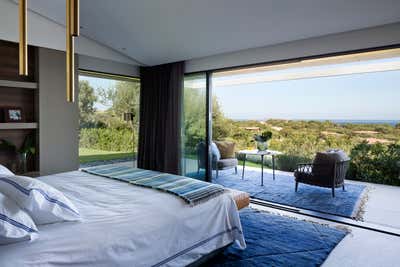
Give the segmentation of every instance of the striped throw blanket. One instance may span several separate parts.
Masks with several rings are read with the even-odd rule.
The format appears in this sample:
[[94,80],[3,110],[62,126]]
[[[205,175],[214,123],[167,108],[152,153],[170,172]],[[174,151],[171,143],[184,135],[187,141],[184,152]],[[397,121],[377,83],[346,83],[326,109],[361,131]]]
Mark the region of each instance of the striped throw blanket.
[[194,179],[176,175],[165,173],[124,166],[99,166],[97,167],[92,167],[80,169],[80,170],[91,174],[123,181],[135,185],[159,190],[178,196],[191,206],[193,206],[206,201],[223,193],[225,189],[222,186]]

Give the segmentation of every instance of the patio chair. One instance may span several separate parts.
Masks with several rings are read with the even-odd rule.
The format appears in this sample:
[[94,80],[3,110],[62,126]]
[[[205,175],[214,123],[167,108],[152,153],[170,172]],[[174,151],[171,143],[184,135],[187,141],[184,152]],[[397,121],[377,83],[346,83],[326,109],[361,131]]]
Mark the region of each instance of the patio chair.
[[342,187],[343,191],[345,190],[345,179],[346,175],[349,165],[350,159],[343,151],[339,150],[330,150],[325,152],[318,152],[313,162],[313,163],[298,164],[297,168],[294,173],[295,179],[295,192],[299,191],[298,190],[298,184],[301,183],[328,188],[332,188],[332,197],[335,197],[335,188]]
[[[219,172],[220,170],[235,169],[235,174],[237,174],[237,169],[238,161],[235,157],[233,158],[221,158],[221,154],[218,148],[214,142],[213,142],[211,146],[212,158],[212,170],[216,170],[216,178],[218,178]],[[200,142],[197,146],[197,152],[198,170],[197,172],[199,175],[200,169],[206,169],[207,162],[206,161],[206,146],[204,142]]]

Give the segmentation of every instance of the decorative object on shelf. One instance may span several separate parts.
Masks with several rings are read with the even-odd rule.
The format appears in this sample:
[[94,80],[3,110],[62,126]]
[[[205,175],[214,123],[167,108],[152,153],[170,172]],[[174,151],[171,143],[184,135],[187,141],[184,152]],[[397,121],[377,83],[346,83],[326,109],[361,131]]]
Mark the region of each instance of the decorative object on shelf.
[[16,107],[5,107],[7,108],[3,108],[3,121],[7,123],[10,122],[22,122],[25,120],[23,120],[24,118],[22,108]]
[[27,135],[22,146],[18,151],[19,167],[19,172],[23,173],[27,173],[27,161],[29,156],[31,156],[35,155],[36,151],[34,139],[34,136],[32,135]]
[[0,139],[0,151],[3,152],[13,153],[13,154],[17,153],[17,161],[14,160],[14,165],[16,166],[11,166],[13,172],[21,173],[23,174],[28,172],[27,163],[30,156],[34,156],[36,152],[34,136],[33,134],[30,134],[25,137],[24,143],[22,144],[21,148],[17,149],[17,147],[12,143],[4,139]]
[[260,151],[265,151],[268,149],[268,145],[269,141],[272,137],[272,132],[270,131],[265,131],[260,135],[256,135],[254,136],[254,140],[255,140],[257,145],[257,149]]

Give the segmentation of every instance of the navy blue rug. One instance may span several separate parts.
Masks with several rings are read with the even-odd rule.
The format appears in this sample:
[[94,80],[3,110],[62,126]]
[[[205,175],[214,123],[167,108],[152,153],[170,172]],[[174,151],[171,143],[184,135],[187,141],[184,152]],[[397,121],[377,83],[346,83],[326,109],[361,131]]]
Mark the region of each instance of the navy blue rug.
[[230,246],[223,252],[204,264],[204,266],[300,266],[320,266],[339,242],[346,236],[347,232],[343,230],[336,229],[321,225],[257,211],[248,208],[240,211],[240,216],[247,246],[246,250],[241,250],[234,245]]
[[295,192],[295,182],[293,176],[280,174],[276,174],[276,178],[274,181],[271,173],[264,172],[264,186],[261,186],[261,171],[246,170],[244,180],[241,179],[241,172],[237,175],[230,170],[220,172],[218,179],[214,176],[213,181],[226,187],[248,192],[251,197],[267,201],[290,206],[352,218],[357,217],[361,207],[363,193],[366,186],[352,183],[345,183],[345,192],[340,188],[336,189],[334,198],[332,197],[330,188],[324,188],[303,184],[299,184],[298,193]]

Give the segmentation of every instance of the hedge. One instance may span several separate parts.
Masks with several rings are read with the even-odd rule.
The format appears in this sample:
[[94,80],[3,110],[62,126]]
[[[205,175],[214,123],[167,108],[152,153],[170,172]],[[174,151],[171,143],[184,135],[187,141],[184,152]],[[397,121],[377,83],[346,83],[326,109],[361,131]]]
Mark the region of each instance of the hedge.
[[380,144],[368,144],[364,142],[355,146],[352,150],[350,156],[351,158],[350,167],[347,175],[349,179],[382,184],[395,185],[400,185],[400,144],[392,144],[388,145]]
[[108,151],[112,151],[129,152],[136,151],[137,145],[137,140],[133,137],[134,135],[130,129],[124,129],[102,128],[85,128],[80,130],[80,147],[84,148]]

